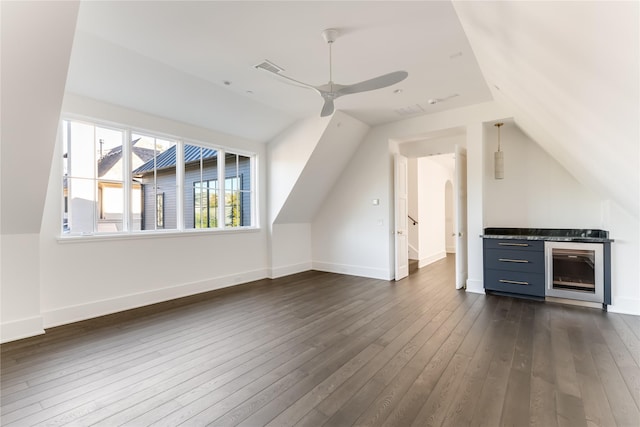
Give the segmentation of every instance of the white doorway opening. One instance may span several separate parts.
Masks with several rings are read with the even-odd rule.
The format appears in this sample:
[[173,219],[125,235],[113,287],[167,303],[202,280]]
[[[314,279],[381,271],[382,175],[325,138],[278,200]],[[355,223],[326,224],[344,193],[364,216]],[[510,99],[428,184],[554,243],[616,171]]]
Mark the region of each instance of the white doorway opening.
[[407,201],[403,201],[406,211],[407,224],[400,228],[408,231],[408,239],[404,235],[402,240],[404,247],[396,247],[396,252],[408,253],[410,259],[416,260],[419,268],[447,257],[455,257],[456,273],[453,279],[456,288],[464,287],[467,279],[466,228],[466,151],[463,146],[466,142],[466,133],[464,129],[457,128],[429,137],[398,143],[399,154],[407,157]]

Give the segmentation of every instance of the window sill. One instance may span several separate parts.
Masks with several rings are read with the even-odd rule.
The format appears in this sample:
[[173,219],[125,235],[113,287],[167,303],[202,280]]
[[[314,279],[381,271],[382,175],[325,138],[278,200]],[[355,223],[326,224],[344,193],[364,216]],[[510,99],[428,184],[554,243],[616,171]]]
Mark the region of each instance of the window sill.
[[201,229],[179,230],[160,230],[141,232],[107,233],[97,234],[69,235],[62,235],[57,237],[58,243],[78,243],[104,241],[133,240],[147,239],[170,238],[205,236],[225,234],[254,233],[262,230],[258,227],[240,227],[242,228],[205,230]]

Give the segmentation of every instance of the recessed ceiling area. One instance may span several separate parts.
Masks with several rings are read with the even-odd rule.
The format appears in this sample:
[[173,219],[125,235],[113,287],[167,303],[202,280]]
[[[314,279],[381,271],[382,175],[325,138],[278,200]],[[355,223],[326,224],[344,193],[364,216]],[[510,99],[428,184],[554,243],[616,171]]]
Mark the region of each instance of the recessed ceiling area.
[[451,2],[250,2],[85,2],[81,4],[67,83],[68,92],[260,141],[267,141],[300,118],[319,115],[323,100],[312,90],[290,85],[253,67],[267,59],[285,70],[281,73],[314,86],[329,82],[329,61],[328,48],[320,33],[327,28],[339,28],[340,35],[333,45],[333,82],[341,84],[351,84],[398,70],[409,72],[408,79],[387,88],[341,97],[335,101],[336,108],[370,125],[375,125],[492,100],[491,95]]

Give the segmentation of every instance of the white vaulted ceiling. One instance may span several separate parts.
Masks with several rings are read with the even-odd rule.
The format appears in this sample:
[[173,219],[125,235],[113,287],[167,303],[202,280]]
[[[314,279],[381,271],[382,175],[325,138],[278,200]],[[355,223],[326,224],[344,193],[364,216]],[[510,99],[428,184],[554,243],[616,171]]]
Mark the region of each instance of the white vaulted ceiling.
[[[322,104],[321,97],[311,90],[289,85],[252,67],[266,59],[283,68],[286,75],[314,85],[324,84],[329,80],[328,47],[320,35],[325,28],[338,28],[342,33],[333,46],[333,75],[335,83],[350,84],[397,70],[407,70],[410,77],[395,86],[375,91],[342,97],[336,101],[336,107],[372,126],[416,115],[488,101],[491,96],[452,4],[448,2],[328,2],[244,2],[90,2],[81,4],[68,80],[67,90],[88,97],[262,141],[267,140],[301,118],[319,114]],[[430,105],[428,99],[447,97],[454,94],[459,95],[443,103]]]
[[[262,1],[142,2],[90,1],[81,3],[66,90],[80,95],[263,142],[267,142],[299,119],[319,115],[323,100],[313,91],[287,84],[252,67],[266,59],[283,68],[286,75],[314,85],[328,82],[328,49],[320,34],[325,28],[339,28],[342,34],[333,46],[333,74],[335,83],[349,84],[397,70],[409,71],[408,79],[388,88],[339,98],[335,107],[371,126],[494,100],[513,113],[513,121],[585,186],[618,203],[637,218],[640,211],[639,152],[639,2],[622,2],[418,1]],[[430,104],[429,99],[446,97],[459,94],[445,102]]]
[[640,3],[636,1],[605,2],[455,2],[454,6],[495,99],[512,112],[515,123],[584,185],[600,194],[605,199],[613,200],[638,219],[640,212]]

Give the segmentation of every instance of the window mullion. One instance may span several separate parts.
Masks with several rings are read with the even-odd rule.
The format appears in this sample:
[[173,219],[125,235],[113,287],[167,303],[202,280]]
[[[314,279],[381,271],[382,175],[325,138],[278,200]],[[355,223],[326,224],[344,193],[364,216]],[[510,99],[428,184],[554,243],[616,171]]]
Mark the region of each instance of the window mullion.
[[98,184],[99,184],[97,163],[98,163],[96,142],[97,136],[96,127],[94,124],[93,129],[93,145],[92,149],[93,153],[93,201],[94,205],[93,210],[93,234],[98,233],[98,226],[99,216],[98,212],[99,206],[99,199]]
[[252,156],[250,160],[250,192],[251,216],[250,214],[251,221],[251,225],[259,227],[259,218],[258,211],[259,213],[258,200],[257,175],[258,171],[257,160],[257,156]]
[[225,179],[226,172],[225,171],[225,149],[218,149],[217,157],[218,169],[218,184],[217,188],[218,194],[218,207],[217,205],[218,213],[218,228],[226,228],[225,207],[225,188],[226,184]]
[[184,216],[184,196],[185,198],[184,190],[185,175],[184,158],[184,143],[181,141],[177,141],[176,145],[176,219],[176,229],[181,231],[185,229]]
[[129,129],[125,129],[123,136],[124,137],[122,154],[123,168],[123,191],[124,195],[123,206],[123,230],[127,232],[131,232],[132,217],[131,206],[132,187],[131,166],[132,159],[131,154],[132,149],[131,140],[131,133]]

